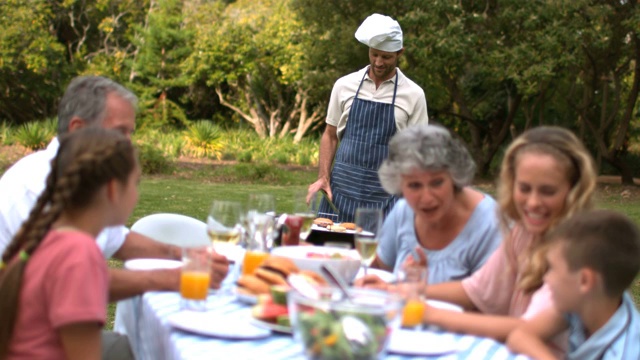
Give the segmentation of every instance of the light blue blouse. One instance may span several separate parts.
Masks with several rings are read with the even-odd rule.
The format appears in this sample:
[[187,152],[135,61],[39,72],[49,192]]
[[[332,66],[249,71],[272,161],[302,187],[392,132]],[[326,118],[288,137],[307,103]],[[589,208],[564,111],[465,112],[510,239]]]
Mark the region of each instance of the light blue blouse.
[[[424,250],[427,256],[429,272],[429,283],[432,284],[462,279],[467,277],[480,268],[499,245],[502,239],[497,213],[499,207],[493,198],[485,193],[484,199],[477,205],[465,226],[455,239],[446,247],[440,250]],[[418,245],[414,224],[414,212],[404,198],[396,203],[384,222],[377,250],[377,255],[382,262],[388,266],[393,266],[395,272]]]
[[570,327],[569,342],[569,351],[566,358],[570,360],[578,359],[582,360],[599,359],[607,360],[622,359],[640,359],[640,315],[630,295],[626,292],[623,296],[622,304],[605,325],[598,330],[587,339],[585,339],[585,329],[578,315],[576,314],[566,314],[565,318],[568,322]]

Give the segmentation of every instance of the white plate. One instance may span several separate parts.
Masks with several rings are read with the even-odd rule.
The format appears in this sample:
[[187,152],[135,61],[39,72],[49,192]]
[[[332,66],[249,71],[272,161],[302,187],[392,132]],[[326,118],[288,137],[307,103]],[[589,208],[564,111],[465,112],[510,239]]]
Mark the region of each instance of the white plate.
[[426,300],[427,304],[436,308],[452,311],[457,312],[463,312],[463,308],[461,306],[454,304],[442,301],[441,301],[430,299]]
[[132,259],[125,261],[124,266],[126,269],[133,270],[147,270],[164,269],[168,269],[177,268],[182,266],[182,261],[163,259]]
[[271,331],[261,327],[256,326],[247,321],[238,321],[237,317],[204,312],[190,311],[181,311],[168,317],[168,322],[173,326],[179,329],[203,335],[231,339],[257,339],[266,337],[270,335]]
[[250,294],[243,292],[238,291],[238,287],[234,287],[234,292],[238,301],[246,304],[253,305],[257,304],[258,300],[258,299],[257,295]]
[[[395,282],[396,278],[394,274],[390,272],[384,270],[378,269],[369,268],[368,270],[367,268],[367,274],[370,275],[376,275],[382,280],[387,283],[391,283]],[[360,278],[364,276],[364,270],[362,267],[357,274],[355,278],[356,279]]]
[[292,334],[292,328],[290,327],[280,325],[263,321],[255,318],[252,318],[251,322],[257,326],[261,327],[261,328],[270,330],[279,333],[288,334]]
[[424,355],[440,355],[453,353],[458,351],[458,347],[457,342],[453,334],[442,333],[438,333],[430,331],[418,331],[399,329],[392,332],[387,348],[388,352],[397,354],[417,356]]

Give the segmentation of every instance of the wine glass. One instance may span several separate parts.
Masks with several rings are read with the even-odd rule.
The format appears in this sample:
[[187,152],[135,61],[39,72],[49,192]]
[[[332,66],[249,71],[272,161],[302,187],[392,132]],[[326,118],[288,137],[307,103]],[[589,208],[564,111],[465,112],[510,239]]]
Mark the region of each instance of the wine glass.
[[248,211],[255,211],[259,213],[267,214],[271,216],[275,216],[276,212],[275,199],[272,194],[262,193],[250,193],[248,200]]
[[240,239],[240,228],[242,208],[239,202],[232,201],[214,200],[207,220],[207,227],[208,235],[212,243],[213,249],[218,253],[232,260],[236,252],[237,245]]
[[239,275],[237,271],[237,264],[241,259],[241,250],[238,244],[241,237],[241,222],[242,208],[240,203],[234,201],[214,200],[211,207],[207,220],[207,232],[215,252],[226,257],[233,266],[230,270],[226,279],[224,280],[219,293],[224,294],[230,293],[230,286],[233,286]]
[[368,268],[375,257],[380,231],[382,224],[382,210],[373,208],[356,208],[355,219],[356,230],[354,235],[355,247],[361,257],[362,266],[365,274],[366,276]]
[[306,190],[304,191],[296,192],[294,200],[294,211],[292,216],[299,218],[300,226],[299,237],[302,241],[306,241],[311,231],[314,220],[318,214],[319,206],[322,199],[322,194],[319,192],[314,193],[311,197],[309,203],[306,202],[307,192]]

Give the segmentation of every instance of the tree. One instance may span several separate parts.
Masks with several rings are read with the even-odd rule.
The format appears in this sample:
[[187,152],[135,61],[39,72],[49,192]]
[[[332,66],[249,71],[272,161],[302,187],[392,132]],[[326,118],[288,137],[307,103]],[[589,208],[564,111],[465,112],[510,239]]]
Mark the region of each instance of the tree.
[[187,116],[177,101],[186,91],[188,84],[188,79],[182,72],[181,65],[191,53],[191,46],[193,39],[193,30],[186,26],[184,22],[184,3],[180,0],[152,0],[149,6],[147,17],[144,27],[136,27],[138,34],[134,42],[137,48],[131,69],[130,78],[133,88],[139,93],[143,117],[142,126],[160,127],[169,125],[187,126]]
[[5,0],[0,3],[0,18],[3,25],[0,34],[0,113],[2,118],[18,124],[45,118],[55,112],[55,103],[59,95],[60,83],[67,77],[67,69],[63,46],[57,40],[55,30],[50,27],[54,15],[47,3],[43,1]]
[[624,157],[627,153],[631,122],[637,117],[636,110],[640,79],[640,40],[639,36],[640,12],[637,1],[591,1],[581,0],[566,5],[566,46],[574,48],[575,56],[568,74],[569,90],[567,98],[570,105],[577,114],[578,126],[583,127],[586,134],[585,138],[593,143],[597,159],[603,159],[616,168],[622,176],[622,184],[633,184],[633,174]]
[[208,86],[214,87],[220,103],[232,110],[242,119],[249,123],[261,137],[282,137],[293,131],[298,142],[304,134],[323,118],[323,106],[310,98],[311,88],[304,80],[303,64],[306,33],[290,9],[287,1],[252,1],[240,0],[213,13],[214,17],[201,18],[196,26],[196,41],[193,54],[184,67],[195,83],[204,77]]

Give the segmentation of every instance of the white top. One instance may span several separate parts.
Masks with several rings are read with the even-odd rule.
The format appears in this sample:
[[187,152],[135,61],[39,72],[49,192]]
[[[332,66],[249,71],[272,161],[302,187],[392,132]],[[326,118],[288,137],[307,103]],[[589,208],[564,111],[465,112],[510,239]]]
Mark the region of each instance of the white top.
[[[56,156],[59,145],[58,138],[54,138],[44,150],[35,152],[22,158],[6,171],[0,180],[0,254],[2,254],[17,232],[22,224],[26,220],[38,197],[45,187],[45,182],[50,170],[50,162]],[[129,231],[125,226],[108,227],[98,236],[97,243],[106,259],[112,257],[121,247]]]
[[[403,129],[411,125],[422,123],[428,123],[427,104],[423,89],[403,74],[397,67],[398,77],[398,86],[394,105],[395,109],[395,118],[397,130]],[[368,68],[368,66],[358,71],[344,76],[337,80],[333,87],[327,113],[326,123],[337,127],[338,138],[342,137],[345,129],[350,109],[360,82]],[[366,74],[358,95],[359,99],[391,104],[393,100],[393,96],[395,81],[395,76],[381,84],[377,89],[373,80]]]

